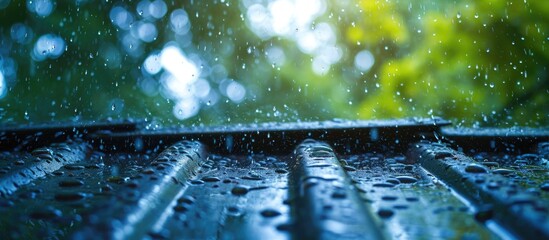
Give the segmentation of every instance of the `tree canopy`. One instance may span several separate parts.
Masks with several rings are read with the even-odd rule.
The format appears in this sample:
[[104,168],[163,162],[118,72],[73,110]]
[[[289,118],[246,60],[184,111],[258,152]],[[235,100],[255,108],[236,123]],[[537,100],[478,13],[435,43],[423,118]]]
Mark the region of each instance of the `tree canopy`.
[[549,126],[549,48],[549,1],[488,0],[484,1],[457,0],[452,2],[397,0],[330,1],[326,0],[262,0],[175,1],[153,0],[129,1],[56,1],[52,0],[24,1],[0,1],[0,114],[2,122],[39,122],[70,119],[143,118],[164,125],[214,124],[283,121],[325,120],[336,118],[363,119],[440,116],[466,126]]

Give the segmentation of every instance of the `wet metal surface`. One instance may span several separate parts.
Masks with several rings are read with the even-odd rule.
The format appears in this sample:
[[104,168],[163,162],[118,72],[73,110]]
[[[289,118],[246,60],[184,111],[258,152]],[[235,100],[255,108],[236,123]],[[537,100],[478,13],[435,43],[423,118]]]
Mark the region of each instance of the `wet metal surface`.
[[299,230],[299,238],[306,239],[382,239],[382,228],[376,223],[368,206],[363,203],[356,188],[351,182],[333,151],[329,145],[312,140],[306,140],[296,148],[293,177],[295,182],[294,187],[294,195],[296,222],[296,226]]
[[183,139],[201,142],[218,152],[223,154],[237,152],[248,153],[283,154],[290,154],[298,144],[307,139],[318,139],[331,142],[335,151],[348,151],[352,149],[359,151],[372,147],[383,147],[380,142],[389,143],[393,147],[406,148],[409,143],[438,131],[440,127],[449,125],[449,122],[438,118],[421,119],[411,118],[412,119],[364,121],[351,121],[337,120],[321,122],[275,123],[270,123],[214,127],[190,128],[171,128],[156,130],[145,130],[130,132],[100,132],[90,135],[92,144],[102,149],[120,151],[124,149],[128,150],[143,149],[151,149],[161,145],[167,145],[172,144]]
[[409,164],[409,160],[401,154],[393,153],[371,153],[349,156],[344,158],[347,165],[355,167],[357,171],[350,171],[349,174],[355,182],[366,202],[371,205],[373,210],[384,223],[389,230],[390,236],[394,239],[498,239],[498,237],[485,228],[482,224],[474,219],[472,209],[460,200],[450,191],[448,187],[441,183],[422,168],[416,164]]
[[90,148],[86,143],[69,141],[71,142],[57,144],[53,144],[48,147],[43,147],[35,149],[30,153],[22,152],[3,152],[0,156],[0,168],[2,169],[0,175],[0,196],[6,196],[16,191],[19,187],[27,184],[40,177],[47,175],[60,168],[69,164],[76,163],[84,159]]
[[480,221],[493,220],[505,227],[514,234],[530,239],[540,238],[549,239],[549,215],[548,211],[549,203],[547,194],[542,193],[542,184],[549,179],[545,169],[536,166],[538,155],[529,153],[529,157],[520,156],[499,160],[499,158],[488,156],[481,161],[477,161],[442,144],[422,143],[411,148],[409,155],[421,164],[424,168],[443,180],[453,189],[475,204],[476,210],[475,218]]
[[[479,239],[530,239],[549,238],[549,145],[544,134],[507,136],[505,147],[484,140],[465,146],[461,140],[481,138],[478,134],[445,134],[438,129],[445,121],[409,120],[362,122],[333,121],[322,123],[265,125],[227,127],[154,132],[142,130],[124,130],[125,126],[96,125],[92,130],[83,127],[62,139],[21,142],[11,150],[4,149],[0,154],[0,230],[4,239],[58,238],[63,239]],[[25,136],[41,136],[38,128],[23,130]],[[2,128],[11,135],[3,135],[2,142],[17,132]],[[520,144],[519,136],[528,139],[528,144]]]

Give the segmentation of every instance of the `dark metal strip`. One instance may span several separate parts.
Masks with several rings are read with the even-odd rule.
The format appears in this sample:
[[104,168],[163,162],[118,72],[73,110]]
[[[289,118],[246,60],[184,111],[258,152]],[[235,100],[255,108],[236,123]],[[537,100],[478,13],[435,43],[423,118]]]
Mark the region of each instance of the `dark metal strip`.
[[289,208],[286,201],[288,190],[288,175],[287,166],[284,158],[272,156],[238,156],[224,157],[212,154],[202,167],[199,174],[191,181],[189,186],[173,206],[174,212],[167,219],[163,225],[156,228],[155,233],[172,239],[290,239],[291,235]]
[[483,151],[490,152],[514,152],[519,153],[530,152],[535,149],[538,143],[545,141],[549,141],[549,129],[517,128],[498,129],[494,128],[442,128],[441,133],[443,137],[449,140],[465,150]]
[[294,184],[294,200],[293,209],[296,219],[296,233],[299,239],[383,239],[385,235],[379,230],[383,227],[374,220],[373,214],[363,203],[355,187],[346,174],[339,162],[331,147],[326,144],[312,140],[306,140],[295,149],[295,160],[292,173]]
[[85,122],[54,123],[34,124],[25,125],[5,126],[0,126],[0,150],[10,150],[16,147],[27,149],[41,146],[49,144],[52,142],[61,142],[66,140],[70,137],[76,137],[85,138],[90,134],[98,132],[108,133],[126,131],[124,132],[135,131],[137,128],[137,123],[133,121],[125,120],[124,121],[98,122],[93,121]]
[[99,239],[141,239],[146,236],[158,220],[161,215],[170,210],[168,208],[175,199],[186,187],[185,183],[195,174],[206,155],[204,147],[197,142],[182,141],[171,146],[165,150],[145,169],[139,174],[133,177],[123,190],[116,193],[117,201],[111,203],[84,219],[84,227],[74,234],[74,238],[85,238],[89,236],[95,236]]
[[442,144],[434,143],[420,143],[410,149],[409,156],[422,164],[423,167],[450,186],[450,187],[470,200],[477,207],[476,219],[482,222],[493,220],[505,227],[510,232],[525,239],[549,239],[548,202],[541,199],[532,191],[527,191],[499,171],[493,171],[469,158],[462,153],[454,150]]
[[346,164],[347,173],[353,180],[363,196],[378,216],[384,222],[391,239],[501,239],[488,230],[483,224],[476,221],[472,216],[472,209],[449,191],[446,186],[441,184],[417,164],[402,164],[409,161],[399,153],[389,152],[377,153],[370,152],[360,155],[354,155],[342,157]]
[[6,196],[16,191],[20,186],[25,185],[38,178],[51,173],[68,164],[76,163],[85,159],[86,155],[90,152],[91,148],[88,144],[80,142],[74,142],[70,141],[69,143],[53,144],[48,147],[37,148],[30,154],[15,155],[14,153],[4,156],[6,159],[0,163],[3,171],[0,175],[0,196]]
[[137,150],[155,148],[159,146],[165,146],[183,139],[202,142],[218,153],[256,153],[279,154],[290,154],[295,146],[304,140],[310,138],[317,139],[332,143],[336,150],[342,152],[360,151],[366,148],[371,149],[373,145],[381,145],[388,142],[394,147],[404,147],[422,137],[431,139],[441,126],[450,125],[448,121],[436,118],[432,119],[411,119],[376,121],[335,121],[291,123],[272,123],[215,127],[177,128],[152,131],[95,134],[92,138],[93,144],[106,150],[121,149]]

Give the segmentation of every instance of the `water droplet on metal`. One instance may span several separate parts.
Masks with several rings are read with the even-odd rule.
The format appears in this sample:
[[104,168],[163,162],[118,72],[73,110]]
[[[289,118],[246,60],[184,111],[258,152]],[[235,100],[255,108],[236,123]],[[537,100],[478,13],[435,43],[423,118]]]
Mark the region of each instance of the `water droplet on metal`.
[[389,218],[394,215],[394,211],[390,209],[382,208],[378,210],[377,213],[381,218]]
[[268,218],[275,217],[280,215],[282,214],[278,211],[273,209],[264,209],[266,210],[262,210],[260,214],[264,217]]
[[399,198],[395,196],[390,196],[386,195],[388,196],[382,196],[381,199],[385,201],[395,201]]
[[480,165],[479,164],[471,163],[465,167],[465,171],[469,173],[487,173],[487,169]]
[[231,191],[232,194],[237,195],[244,195],[248,193],[250,189],[250,187],[245,185],[236,185]]
[[373,184],[373,187],[388,188],[396,187],[394,186],[396,185],[389,183],[377,183]]
[[62,180],[64,181],[60,181],[58,185],[61,187],[74,187],[83,186],[84,184],[84,182],[79,180]]
[[84,199],[86,196],[86,194],[79,192],[68,192],[64,193],[59,193],[55,194],[55,200],[60,201],[76,201]]
[[492,171],[492,173],[497,174],[504,175],[508,175],[514,173],[514,170],[501,168],[500,169],[496,169]]
[[217,182],[221,180],[217,177],[204,177],[200,180],[203,180],[205,182]]
[[414,183],[418,181],[416,178],[409,176],[397,176],[396,179],[397,179],[401,182],[399,183],[409,184]]

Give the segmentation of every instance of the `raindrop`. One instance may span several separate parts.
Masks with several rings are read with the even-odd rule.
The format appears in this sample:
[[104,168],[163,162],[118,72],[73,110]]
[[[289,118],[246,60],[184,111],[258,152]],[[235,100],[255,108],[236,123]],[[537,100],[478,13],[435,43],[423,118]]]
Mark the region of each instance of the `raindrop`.
[[86,194],[79,192],[68,192],[64,193],[59,193],[55,194],[55,200],[60,201],[77,201],[85,198],[86,196]]
[[377,183],[373,184],[373,187],[388,188],[396,187],[394,186],[396,185],[389,183]]
[[394,211],[390,209],[382,208],[378,210],[377,213],[381,218],[389,218],[394,215]]
[[250,187],[245,185],[236,185],[231,191],[232,194],[237,195],[244,195],[248,193],[250,189]]
[[85,167],[81,165],[65,165],[64,168],[68,170],[80,170],[85,169]]
[[388,184],[389,183],[396,185],[401,183],[400,182],[398,179],[394,178],[389,178],[385,180]]
[[347,196],[346,191],[345,193],[344,189],[340,188],[336,188],[332,194],[331,197],[335,199],[345,199]]
[[84,182],[79,180],[66,180],[59,182],[58,186],[59,185],[61,187],[76,187],[83,186],[84,184]]
[[465,171],[469,173],[487,173],[487,170],[482,166],[478,164],[472,163],[465,167]]
[[393,208],[396,209],[400,210],[405,209],[409,208],[408,207],[408,205],[402,204],[396,204],[398,205],[394,205]]
[[405,197],[406,201],[411,202],[415,202],[419,201],[419,198],[417,197],[406,197],[406,199]]
[[501,169],[496,169],[492,171],[492,173],[497,174],[504,175],[508,175],[514,173],[514,171],[510,169],[499,168]]
[[381,199],[385,201],[396,201],[398,198],[399,197],[393,196],[382,196]]
[[293,225],[291,224],[285,223],[287,224],[283,224],[277,225],[276,229],[280,231],[291,231],[293,227]]
[[397,176],[396,179],[397,179],[402,183],[406,184],[413,183],[417,182],[417,179],[413,177],[409,176]]
[[190,196],[183,196],[177,199],[178,204],[179,203],[194,204],[194,203],[196,200],[194,197]]
[[268,218],[275,217],[280,215],[282,214],[278,211],[273,209],[264,209],[266,210],[262,210],[260,214],[264,217]]
[[205,182],[217,182],[221,180],[217,177],[204,177],[201,179]]

